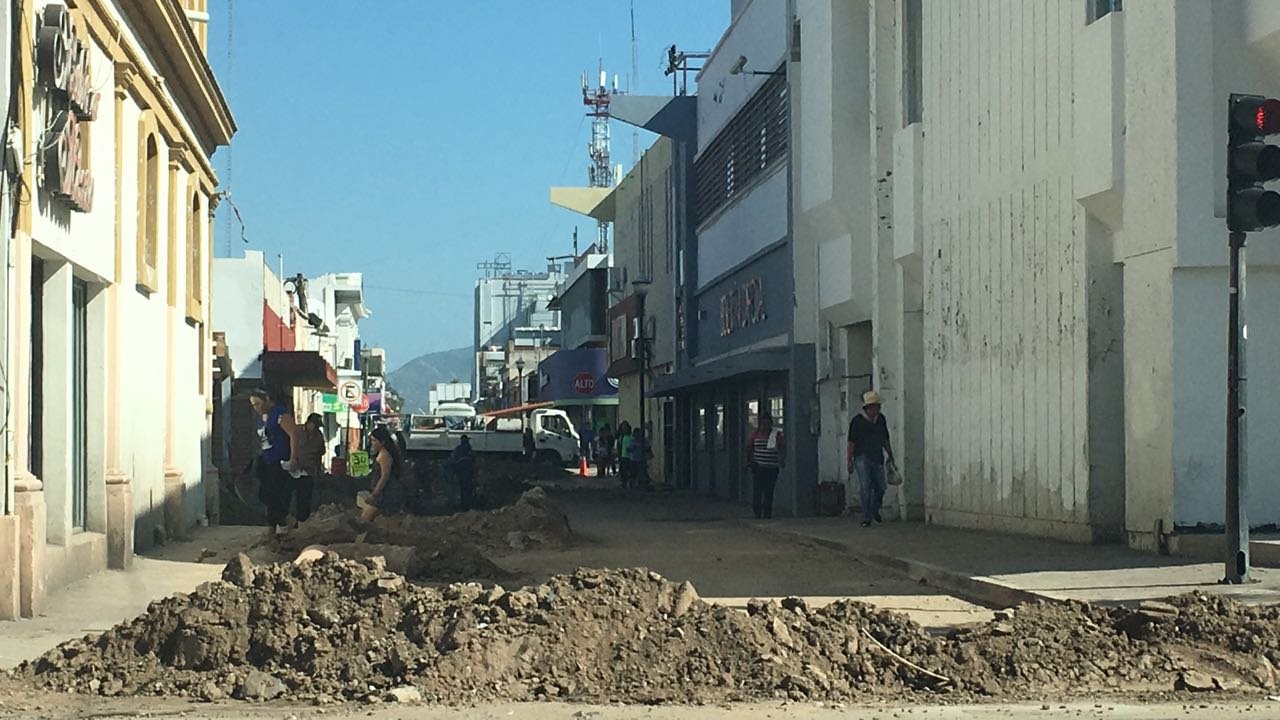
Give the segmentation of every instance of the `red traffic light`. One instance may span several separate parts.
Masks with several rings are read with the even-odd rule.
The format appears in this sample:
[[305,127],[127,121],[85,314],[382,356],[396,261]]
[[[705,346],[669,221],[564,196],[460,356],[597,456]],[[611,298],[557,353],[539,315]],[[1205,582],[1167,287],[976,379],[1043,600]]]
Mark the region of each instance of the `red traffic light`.
[[1267,99],[1258,105],[1254,113],[1254,126],[1259,133],[1266,135],[1274,134],[1280,132],[1280,100],[1274,99]]

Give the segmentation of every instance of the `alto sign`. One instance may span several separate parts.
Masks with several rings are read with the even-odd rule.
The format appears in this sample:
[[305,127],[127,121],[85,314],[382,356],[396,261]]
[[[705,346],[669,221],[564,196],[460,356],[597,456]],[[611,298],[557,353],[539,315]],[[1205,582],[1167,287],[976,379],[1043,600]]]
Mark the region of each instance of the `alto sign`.
[[595,376],[588,372],[581,372],[575,375],[573,382],[573,388],[578,394],[587,395],[594,393],[597,383]]
[[65,5],[55,3],[45,6],[38,18],[36,33],[36,56],[41,86],[44,90],[47,118],[45,135],[39,139],[41,150],[41,186],[54,196],[63,200],[74,210],[87,213],[92,209],[93,183],[85,150],[87,146],[83,124],[95,120],[98,107],[99,93],[94,90],[89,65],[89,46],[80,39],[72,17]]

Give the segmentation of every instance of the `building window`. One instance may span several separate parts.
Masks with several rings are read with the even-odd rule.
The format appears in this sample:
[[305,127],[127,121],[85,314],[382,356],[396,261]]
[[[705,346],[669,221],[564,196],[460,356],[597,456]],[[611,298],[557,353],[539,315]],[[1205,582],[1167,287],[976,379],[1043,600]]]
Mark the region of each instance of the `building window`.
[[158,290],[158,197],[160,164],[159,145],[155,132],[144,128],[140,150],[139,177],[138,256],[138,286],[150,294]]
[[758,427],[759,405],[758,400],[748,400],[745,407],[748,428],[753,431]]
[[1086,0],[1087,4],[1087,23],[1091,23],[1113,12],[1120,12],[1122,9],[1122,0]]
[[203,314],[203,248],[204,236],[203,205],[200,194],[197,192],[192,194],[188,217],[187,240],[187,275],[186,312],[188,319],[194,322],[201,322]]
[[777,164],[785,160],[789,141],[789,109],[787,83],[781,74],[770,77],[711,142],[695,163],[695,177],[697,197],[695,205],[695,223],[700,225]]
[[727,447],[727,437],[725,423],[725,406],[718,402],[715,406],[715,427],[716,449],[724,451]]
[[707,412],[705,407],[699,407],[697,411],[696,436],[696,450],[705,450],[707,447],[708,433]]
[[903,81],[904,126],[922,122],[923,117],[922,108],[923,82],[922,69],[923,42],[922,29],[922,0],[906,0],[903,6]]
[[784,400],[782,396],[772,396],[768,398],[769,413],[772,419],[773,427],[781,430],[784,425]]

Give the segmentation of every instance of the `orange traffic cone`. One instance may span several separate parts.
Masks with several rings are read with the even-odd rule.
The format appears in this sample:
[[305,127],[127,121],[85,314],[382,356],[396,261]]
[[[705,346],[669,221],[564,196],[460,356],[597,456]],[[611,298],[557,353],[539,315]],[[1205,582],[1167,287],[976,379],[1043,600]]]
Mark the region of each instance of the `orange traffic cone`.
[[585,456],[580,456],[580,464],[579,471],[581,477],[587,477],[589,471],[588,468],[588,464]]

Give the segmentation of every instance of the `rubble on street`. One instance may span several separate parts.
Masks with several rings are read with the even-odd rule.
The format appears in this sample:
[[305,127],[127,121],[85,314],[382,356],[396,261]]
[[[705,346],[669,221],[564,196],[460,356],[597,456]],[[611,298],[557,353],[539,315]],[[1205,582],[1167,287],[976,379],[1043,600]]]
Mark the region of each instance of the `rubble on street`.
[[242,555],[227,566],[221,581],[153,603],[146,613],[101,635],[68,642],[15,670],[14,679],[48,690],[112,696],[165,695],[205,700],[232,698],[320,703],[351,701],[381,702],[392,696],[437,703],[554,699],[640,703],[694,703],[775,699],[842,702],[878,698],[1035,698],[1113,693],[1217,692],[1267,693],[1276,683],[1274,664],[1280,661],[1280,608],[1251,607],[1220,597],[1189,595],[1139,609],[1107,608],[1079,603],[1031,603],[999,614],[994,620],[933,636],[905,616],[846,600],[815,609],[800,599],[749,603],[745,612],[702,601],[693,585],[668,580],[644,569],[581,570],[520,589],[465,583],[436,588],[414,585],[380,558],[352,561],[329,552],[313,562],[255,565]]

